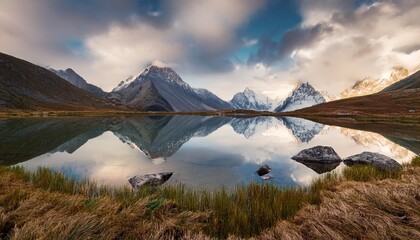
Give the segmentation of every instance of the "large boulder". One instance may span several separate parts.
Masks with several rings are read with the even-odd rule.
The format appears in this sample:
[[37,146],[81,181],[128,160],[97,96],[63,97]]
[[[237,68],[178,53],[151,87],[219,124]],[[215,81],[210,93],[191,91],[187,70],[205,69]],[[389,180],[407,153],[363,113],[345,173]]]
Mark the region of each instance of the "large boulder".
[[393,159],[386,156],[378,153],[368,152],[362,152],[362,153],[351,156],[344,159],[344,162],[347,166],[351,166],[355,164],[367,164],[372,165],[381,170],[384,171],[401,170],[403,166]]
[[323,163],[338,163],[342,161],[342,160],[338,155],[333,148],[326,146],[316,146],[311,148],[303,150],[296,155],[291,158],[299,162]]
[[131,184],[133,188],[140,188],[144,186],[157,186],[162,184],[166,182],[173,174],[173,172],[164,172],[160,173],[156,173],[143,175],[138,175],[133,177],[129,179],[129,183]]

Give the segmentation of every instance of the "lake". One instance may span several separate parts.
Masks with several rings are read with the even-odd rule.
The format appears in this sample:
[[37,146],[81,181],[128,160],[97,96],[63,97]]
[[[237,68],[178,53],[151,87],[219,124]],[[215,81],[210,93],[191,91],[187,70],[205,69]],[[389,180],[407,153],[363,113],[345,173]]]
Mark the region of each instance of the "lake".
[[[266,117],[244,118],[190,116],[141,116],[127,117],[84,117],[8,119],[0,120],[0,164],[11,165],[20,165],[31,171],[43,166],[62,172],[66,175],[78,179],[88,178],[102,184],[114,186],[129,185],[128,179],[136,175],[168,171],[175,173],[166,184],[184,183],[188,187],[214,189],[224,186],[229,187],[250,182],[270,182],[284,187],[304,185],[309,183],[315,178],[329,171],[340,171],[345,165],[305,165],[290,158],[304,149],[319,145],[332,146],[342,158],[365,151],[378,152],[395,159],[401,163],[409,161],[418,153],[420,138],[390,135],[369,132],[364,126],[365,131],[326,125],[298,118],[287,118]],[[263,180],[255,173],[261,164],[268,164],[272,169],[272,180]]]

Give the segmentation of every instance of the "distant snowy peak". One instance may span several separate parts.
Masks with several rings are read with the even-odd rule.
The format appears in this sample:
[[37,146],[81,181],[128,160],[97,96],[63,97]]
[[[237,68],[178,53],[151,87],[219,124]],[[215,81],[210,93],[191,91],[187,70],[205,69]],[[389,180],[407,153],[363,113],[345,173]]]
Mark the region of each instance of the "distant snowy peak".
[[275,112],[280,112],[293,111],[299,109],[309,107],[318,104],[326,102],[325,98],[323,97],[321,93],[317,91],[308,83],[300,83],[295,89],[289,97],[280,105],[275,109]]
[[230,102],[231,105],[236,109],[245,109],[249,110],[266,111],[271,109],[273,104],[269,101],[268,97],[261,95],[263,94],[258,94],[254,91],[248,88],[247,88],[242,92],[236,93]]
[[355,83],[351,89],[344,90],[341,94],[341,98],[347,98],[367,95],[371,94],[376,93],[397,82],[403,79],[409,75],[409,71],[405,68],[401,67],[394,67],[392,71],[388,76],[380,78],[376,78],[368,77],[362,80]]

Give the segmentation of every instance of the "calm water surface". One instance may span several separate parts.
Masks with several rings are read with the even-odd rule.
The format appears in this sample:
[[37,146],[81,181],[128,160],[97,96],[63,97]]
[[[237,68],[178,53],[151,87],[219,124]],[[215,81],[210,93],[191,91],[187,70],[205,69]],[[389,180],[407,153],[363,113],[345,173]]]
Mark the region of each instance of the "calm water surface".
[[415,154],[420,139],[409,140],[403,147],[378,134],[374,133],[325,125],[298,118],[276,118],[272,117],[240,118],[190,116],[166,116],[164,117],[122,117],[100,118],[47,118],[8,120],[0,120],[0,163],[8,165],[20,165],[31,170],[44,166],[60,171],[69,176],[79,179],[87,178],[95,180],[99,183],[116,186],[128,185],[128,179],[134,175],[168,171],[173,171],[174,175],[166,184],[183,183],[190,187],[214,189],[223,186],[229,187],[253,181],[264,182],[255,173],[260,164],[268,164],[272,169],[273,178],[267,181],[283,186],[294,186],[307,184],[319,175],[329,171],[340,171],[345,165],[333,166],[307,166],[290,159],[294,155],[303,149],[319,145],[332,146],[342,158],[365,151],[379,152],[402,162],[410,161]]

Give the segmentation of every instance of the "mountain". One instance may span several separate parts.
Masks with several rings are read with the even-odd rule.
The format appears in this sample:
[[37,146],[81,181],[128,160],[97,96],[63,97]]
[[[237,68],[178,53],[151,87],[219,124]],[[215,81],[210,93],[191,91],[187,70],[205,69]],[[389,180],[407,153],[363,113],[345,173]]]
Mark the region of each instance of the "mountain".
[[194,90],[199,97],[201,98],[202,102],[206,103],[208,105],[213,107],[217,109],[233,109],[233,106],[227,102],[221,99],[209,90],[200,88],[194,88]]
[[115,109],[115,107],[104,100],[86,91],[74,86],[55,74],[44,68],[14,57],[0,53],[0,109],[5,110],[95,110]]
[[177,112],[194,111],[204,111],[220,109],[231,109],[230,105],[217,97],[217,96],[206,90],[194,89],[184,82],[175,71],[170,68],[152,65],[144,69],[138,76],[133,76],[122,82],[107,96],[111,99],[117,99],[136,110],[155,111],[173,111]]
[[304,109],[297,110],[293,115],[302,116],[309,119],[315,116],[353,116],[386,117],[398,117],[396,118],[407,117],[418,118],[420,115],[420,70],[405,79],[395,83],[378,93],[359,97],[355,97],[324,103]]
[[92,84],[87,83],[85,79],[84,79],[73,70],[73,69],[69,68],[65,70],[56,70],[51,68],[47,69],[49,70],[62,78],[77,87],[83,89],[100,97],[104,97],[106,94],[102,89]]
[[279,106],[273,111],[278,112],[285,112],[292,111],[303,108],[309,107],[320,103],[324,103],[325,101],[324,97],[317,91],[308,83],[303,83],[298,85],[289,97]]
[[362,80],[357,82],[351,89],[344,90],[341,94],[341,98],[348,98],[358,96],[362,96],[371,94],[376,93],[393,84],[408,76],[409,74],[408,70],[402,67],[395,67],[389,77],[376,79],[377,78],[366,78]]
[[273,105],[269,102],[268,98],[258,94],[254,91],[248,88],[246,88],[243,92],[239,92],[235,94],[230,102],[231,105],[236,109],[252,110],[261,111],[267,111],[271,109]]
[[420,87],[420,70],[415,73],[404,79],[395,83],[381,91],[383,93],[395,91],[399,90],[414,89],[419,89]]

